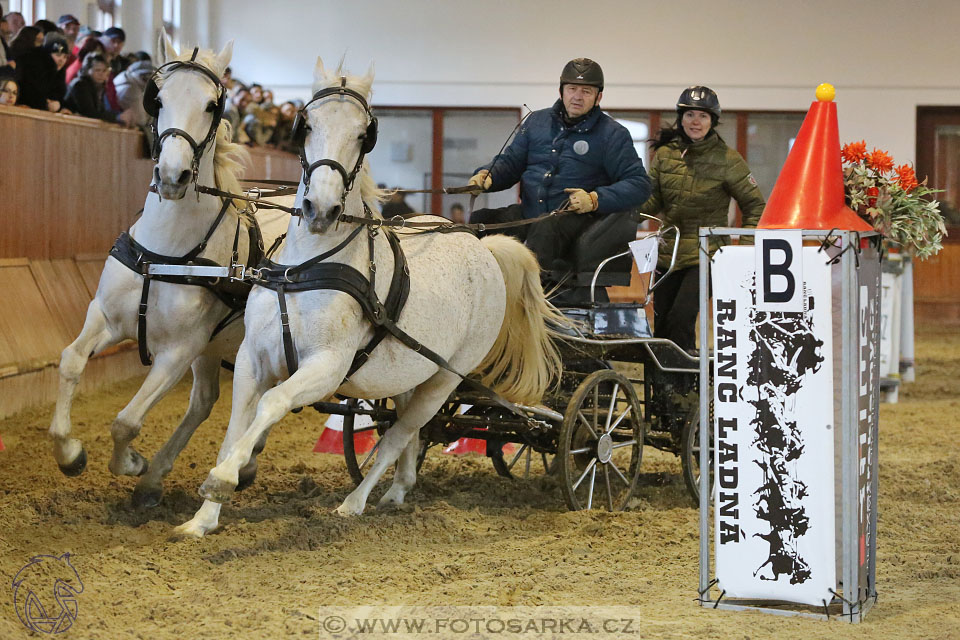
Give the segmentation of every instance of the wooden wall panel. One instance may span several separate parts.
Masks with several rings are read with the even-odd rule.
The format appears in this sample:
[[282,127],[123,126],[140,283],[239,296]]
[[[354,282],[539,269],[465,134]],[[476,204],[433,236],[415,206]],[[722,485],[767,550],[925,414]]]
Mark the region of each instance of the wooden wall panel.
[[[56,366],[48,366],[13,376],[0,377],[0,418],[5,417],[34,406],[55,403],[59,380],[59,373]],[[95,357],[89,360],[78,388],[78,393],[85,393],[113,385],[120,381],[147,374],[147,369],[140,364],[138,355],[135,349],[122,351],[106,357]]]
[[49,261],[31,261],[30,268],[41,294],[65,335],[72,341],[80,332],[84,323],[87,307],[93,296],[89,293],[75,261],[67,259]]
[[913,264],[914,269],[915,317],[917,324],[946,324],[955,325],[960,324],[960,242],[948,242],[938,255],[924,261],[915,260]]
[[91,299],[95,296],[101,274],[103,270],[105,262],[107,258],[106,254],[82,254],[75,257],[75,261],[79,272],[89,294]]
[[32,367],[58,360],[63,347],[73,338],[68,337],[45,302],[28,264],[0,266],[0,292],[4,292],[4,302],[0,309],[0,339],[6,343],[0,350],[6,356],[5,361],[0,361],[0,365],[16,364],[20,367],[28,366]]
[[[85,118],[0,106],[0,157],[4,158],[4,170],[0,172],[0,193],[4,194],[2,209],[4,231],[0,236],[0,258],[59,259],[89,253],[105,254],[119,233],[131,226],[143,205],[151,179],[153,163],[143,148],[143,137],[140,132]],[[246,174],[255,178],[297,180],[300,172],[297,156],[271,149],[255,148],[251,150],[251,164]]]

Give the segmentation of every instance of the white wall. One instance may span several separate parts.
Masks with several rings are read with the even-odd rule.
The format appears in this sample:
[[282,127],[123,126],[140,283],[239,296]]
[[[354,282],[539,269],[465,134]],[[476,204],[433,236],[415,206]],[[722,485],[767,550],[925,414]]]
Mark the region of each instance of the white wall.
[[377,64],[376,103],[395,105],[438,105],[547,106],[556,96],[556,79],[565,60],[584,54],[602,63],[608,81],[603,101],[608,107],[671,108],[683,87],[696,82],[714,87],[726,109],[807,109],[817,84],[828,80],[837,86],[842,140],[866,138],[869,144],[887,148],[899,162],[914,160],[915,108],[918,104],[960,104],[960,81],[958,77],[960,4],[957,0],[690,0],[675,3],[604,0],[445,0],[327,0],[297,1],[209,0],[212,45],[220,46],[229,38],[237,38],[233,67],[238,77],[276,87],[278,96],[307,95],[313,63],[318,53],[330,64],[346,52],[348,69],[363,71],[372,60]]
[[[805,110],[818,83],[828,81],[836,85],[842,141],[865,138],[869,145],[887,148],[900,163],[914,160],[916,105],[960,105],[960,41],[955,32],[960,20],[960,0],[688,0],[674,3],[622,0],[293,0],[182,0],[181,42],[219,48],[230,39],[236,39],[233,67],[237,77],[275,87],[278,98],[308,96],[316,55],[333,64],[346,52],[348,69],[361,72],[373,61],[377,71],[375,102],[382,105],[548,106],[556,97],[556,79],[565,60],[578,56],[593,57],[603,65],[607,79],[604,106],[628,108],[670,108],[684,86],[698,82],[716,89],[726,109]],[[128,49],[153,51],[163,0],[123,0],[122,25],[128,34]],[[76,9],[82,0],[47,0],[47,14],[53,16]]]

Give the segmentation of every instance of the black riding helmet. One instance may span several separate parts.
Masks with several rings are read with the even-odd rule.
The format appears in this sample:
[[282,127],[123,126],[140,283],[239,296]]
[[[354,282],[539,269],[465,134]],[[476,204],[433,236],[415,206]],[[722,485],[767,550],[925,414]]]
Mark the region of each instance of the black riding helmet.
[[712,115],[712,119],[715,126],[721,114],[721,109],[717,94],[710,88],[703,86],[691,86],[683,91],[677,103],[676,107],[679,115],[688,110],[699,110],[707,112]]
[[568,62],[563,69],[560,78],[560,89],[562,93],[563,84],[582,84],[596,87],[602,93],[604,86],[604,79],[602,70],[599,64],[588,58],[577,58]]

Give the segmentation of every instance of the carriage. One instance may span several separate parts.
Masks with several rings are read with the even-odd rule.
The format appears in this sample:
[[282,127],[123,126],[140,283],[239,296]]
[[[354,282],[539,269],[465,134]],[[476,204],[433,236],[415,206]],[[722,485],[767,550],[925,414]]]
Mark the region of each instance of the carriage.
[[[645,311],[656,282],[650,280],[642,302],[608,302],[604,287],[630,283],[631,252],[626,250],[602,258],[599,262],[577,259],[598,236],[619,237],[618,249],[636,235],[636,219],[631,211],[606,217],[591,227],[575,248],[576,270],[553,275],[560,284],[552,299],[575,327],[557,338],[563,361],[563,375],[539,406],[520,405],[522,416],[462,385],[452,394],[439,413],[421,429],[418,470],[430,447],[451,445],[463,438],[485,441],[485,453],[500,476],[526,480],[542,474],[554,474],[561,483],[567,506],[573,511],[602,507],[614,512],[625,509],[638,483],[644,444],[680,456],[684,483],[695,504],[699,504],[699,360],[668,339],[654,337]],[[397,416],[389,400],[369,401],[350,399],[340,403],[325,402],[314,405],[319,412],[344,416],[342,436],[346,467],[352,479],[359,485],[374,459],[381,439]],[[678,231],[673,226],[647,235],[658,240],[672,235],[675,260]]]

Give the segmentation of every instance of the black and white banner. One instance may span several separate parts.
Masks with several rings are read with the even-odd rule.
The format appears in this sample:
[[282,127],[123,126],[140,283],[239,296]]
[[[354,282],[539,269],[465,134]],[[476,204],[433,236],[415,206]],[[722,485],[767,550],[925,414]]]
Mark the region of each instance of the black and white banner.
[[831,601],[830,589],[836,589],[833,381],[831,307],[831,277],[826,255],[813,247],[802,247],[800,232],[777,230],[757,233],[756,246],[727,246],[716,253],[712,267],[714,342],[715,527],[716,575],[727,597],[780,600],[813,605]]

